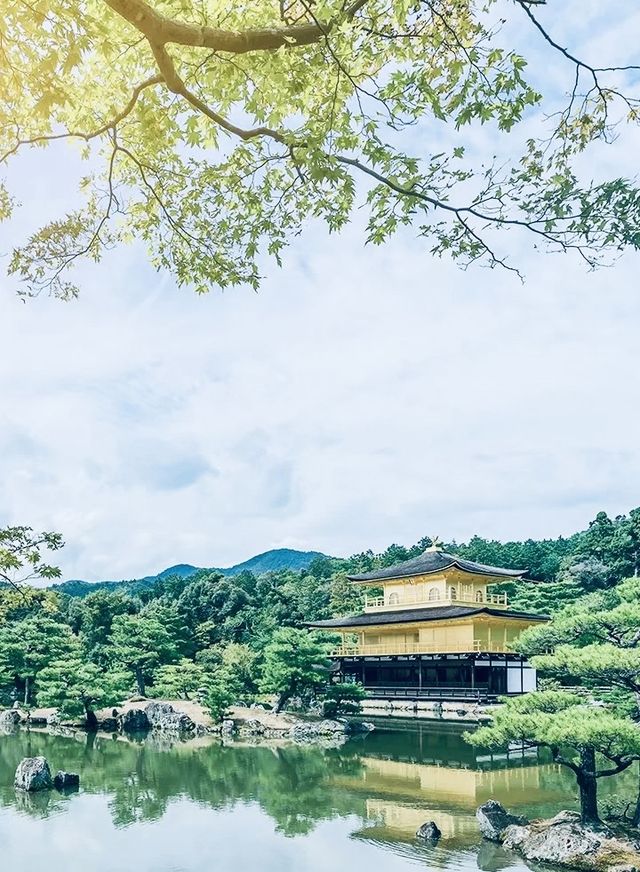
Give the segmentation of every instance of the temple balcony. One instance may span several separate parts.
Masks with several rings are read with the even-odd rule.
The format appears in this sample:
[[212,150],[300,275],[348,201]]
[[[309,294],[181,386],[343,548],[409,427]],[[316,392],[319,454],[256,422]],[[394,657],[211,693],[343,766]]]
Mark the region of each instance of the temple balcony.
[[389,641],[382,644],[343,643],[330,651],[330,656],[335,657],[400,655],[413,654],[440,654],[453,653],[457,654],[470,653],[505,653],[511,650],[507,645],[502,642],[475,640],[467,642],[432,644],[417,642],[408,642],[399,639],[398,641]]
[[381,596],[375,597],[365,596],[364,612],[370,613],[391,611],[405,609],[411,607],[427,607],[459,604],[480,606],[488,605],[494,608],[508,608],[507,594],[486,594],[479,592],[473,595],[462,594],[454,596],[448,595],[430,596],[426,597],[418,591],[406,591],[402,593],[393,593],[387,597]]

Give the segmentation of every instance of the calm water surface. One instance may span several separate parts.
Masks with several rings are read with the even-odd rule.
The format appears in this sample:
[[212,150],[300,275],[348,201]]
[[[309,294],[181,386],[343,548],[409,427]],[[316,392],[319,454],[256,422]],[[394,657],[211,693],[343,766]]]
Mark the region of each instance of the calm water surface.
[[[519,860],[480,840],[474,816],[476,806],[492,796],[515,810],[540,815],[575,806],[573,781],[555,765],[533,755],[482,756],[465,744],[458,729],[435,725],[403,727],[394,723],[393,730],[379,730],[336,749],[293,746],[222,745],[210,738],[177,745],[152,739],[136,742],[102,736],[59,736],[33,731],[0,736],[0,869],[57,872],[250,872],[341,872],[346,869],[370,872],[399,872],[419,868],[523,872],[526,868]],[[81,791],[73,795],[16,793],[12,786],[14,770],[22,756],[46,755],[52,767],[81,773]],[[421,822],[434,819],[444,833],[437,848],[418,844],[413,835]]]

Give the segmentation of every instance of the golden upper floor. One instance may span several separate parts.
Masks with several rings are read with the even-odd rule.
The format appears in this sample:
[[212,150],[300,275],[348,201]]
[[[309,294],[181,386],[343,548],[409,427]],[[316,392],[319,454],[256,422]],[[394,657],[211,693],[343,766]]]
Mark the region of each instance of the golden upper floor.
[[350,580],[355,584],[382,589],[382,593],[365,596],[365,612],[384,612],[409,608],[439,606],[450,604],[486,604],[494,608],[505,609],[509,606],[506,594],[489,591],[491,586],[510,579],[519,578],[524,574],[524,570],[507,570],[473,562],[446,553],[436,546],[432,546],[417,558],[367,573],[349,576]]
[[378,588],[374,594],[366,597],[363,614],[313,622],[312,626],[342,635],[342,645],[333,653],[338,656],[363,655],[391,655],[429,653],[507,652],[513,650],[517,637],[529,626],[547,620],[547,616],[509,610],[506,595],[491,591],[492,585],[523,576],[524,570],[506,570],[465,560],[432,547],[417,558],[365,574],[348,576],[353,583]]

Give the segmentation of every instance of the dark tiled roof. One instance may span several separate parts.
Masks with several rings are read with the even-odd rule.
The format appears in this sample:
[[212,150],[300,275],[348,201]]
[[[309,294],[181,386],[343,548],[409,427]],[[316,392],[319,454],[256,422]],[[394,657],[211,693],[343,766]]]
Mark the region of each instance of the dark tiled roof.
[[452,606],[436,606],[424,608],[393,611],[378,613],[370,613],[309,623],[306,625],[315,628],[334,628],[401,623],[425,622],[446,619],[472,616],[482,614],[504,618],[537,620],[542,621],[550,620],[548,616],[544,615],[479,606],[450,605]]
[[362,574],[347,576],[353,582],[366,582],[378,580],[384,580],[436,573],[452,567],[458,568],[464,572],[480,575],[496,577],[517,578],[522,576],[527,570],[512,570],[495,567],[473,562],[438,550],[427,550],[421,556],[385,568]]

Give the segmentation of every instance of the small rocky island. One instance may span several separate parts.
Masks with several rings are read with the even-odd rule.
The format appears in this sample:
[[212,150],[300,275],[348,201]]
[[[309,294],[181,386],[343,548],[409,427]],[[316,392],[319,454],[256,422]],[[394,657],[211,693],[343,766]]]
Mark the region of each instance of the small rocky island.
[[59,770],[53,778],[48,761],[44,756],[23,758],[17,768],[14,779],[14,787],[18,790],[29,792],[37,792],[54,788],[61,792],[70,792],[79,788],[80,780],[79,775]]
[[548,820],[529,821],[524,817],[512,815],[497,801],[491,799],[477,809],[476,816],[483,837],[517,853],[528,861],[549,863],[590,872],[640,872],[640,842],[623,834],[616,833],[604,825],[597,829],[583,825],[578,812],[563,811]]

